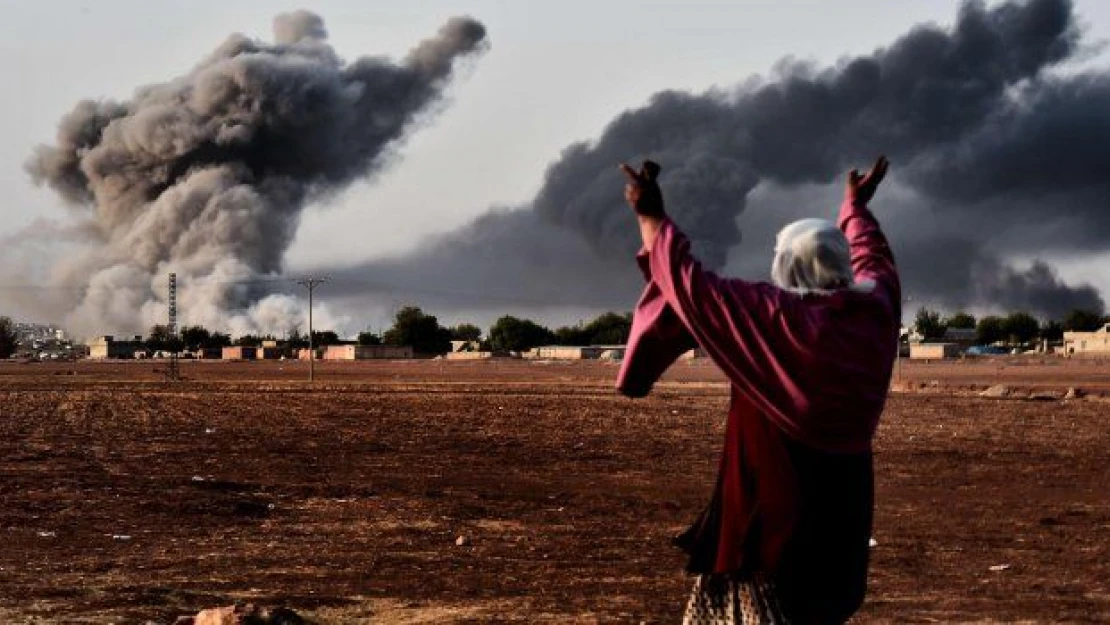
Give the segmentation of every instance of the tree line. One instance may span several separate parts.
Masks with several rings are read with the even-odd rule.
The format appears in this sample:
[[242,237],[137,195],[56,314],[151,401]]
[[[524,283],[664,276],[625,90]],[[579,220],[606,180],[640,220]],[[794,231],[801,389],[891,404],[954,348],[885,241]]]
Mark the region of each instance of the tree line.
[[[355,341],[359,345],[411,346],[416,353],[431,355],[447,353],[453,340],[474,341],[482,350],[505,351],[523,351],[545,345],[587,346],[592,345],[622,345],[628,340],[631,327],[631,313],[606,312],[587,322],[550,329],[530,319],[506,315],[496,320],[486,334],[475,324],[463,323],[449,327],[441,325],[436,316],[428,314],[416,306],[405,306],[396,313],[391,327],[380,334],[369,330],[359,333]],[[1005,316],[986,316],[979,318],[965,312],[958,312],[947,317],[934,310],[922,308],[917,311],[913,327],[928,341],[942,340],[948,328],[976,329],[976,342],[983,344],[1003,343],[1022,344],[1038,339],[1060,341],[1064,331],[1093,331],[1110,322],[1110,317],[1088,310],[1073,310],[1062,319],[1040,321],[1026,312],[1015,312]],[[249,334],[235,337],[199,326],[185,327],[174,337],[166,325],[154,325],[142,344],[151,351],[175,351],[234,346],[260,346],[264,341],[273,340],[294,349],[308,347],[308,336],[295,325],[282,337]],[[8,317],[0,317],[0,359],[9,357],[16,351],[17,341],[14,324]],[[320,347],[345,343],[334,330],[313,331],[313,344]]]
[[[507,315],[497,319],[486,335],[476,324],[464,323],[449,327],[440,324],[437,317],[427,313],[417,306],[405,306],[396,313],[391,327],[380,334],[367,330],[359,333],[353,342],[359,345],[411,346],[417,354],[438,355],[451,351],[451,341],[467,341],[475,343],[479,349],[498,351],[522,351],[545,345],[617,345],[627,342],[631,327],[631,313],[606,312],[589,321],[552,330],[532,320]],[[183,327],[177,336],[172,336],[167,326],[159,324],[152,327],[142,345],[150,351],[177,351],[234,346],[260,346],[265,341],[273,340],[294,349],[308,347],[308,335],[301,333],[299,326],[291,327],[284,337],[249,334],[235,337],[198,326]],[[346,343],[333,330],[313,331],[313,345],[321,347]]]
[[977,343],[986,345],[998,343],[1025,344],[1039,338],[1053,342],[1062,340],[1064,331],[1088,332],[1097,330],[1110,321],[1110,317],[1104,316],[1096,311],[1074,309],[1061,320],[1040,320],[1025,312],[1015,312],[1005,316],[986,316],[979,318],[965,312],[958,312],[946,318],[937,311],[922,307],[917,312],[913,328],[927,341],[938,341],[944,338],[949,328],[975,330]]

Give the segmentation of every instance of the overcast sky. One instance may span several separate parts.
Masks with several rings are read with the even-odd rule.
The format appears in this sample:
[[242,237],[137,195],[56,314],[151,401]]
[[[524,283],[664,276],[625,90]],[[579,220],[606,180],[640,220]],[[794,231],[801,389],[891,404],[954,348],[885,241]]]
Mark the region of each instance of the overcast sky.
[[[715,85],[733,85],[753,74],[765,73],[786,55],[828,63],[844,55],[865,53],[889,42],[920,21],[952,22],[959,4],[956,0],[847,0],[836,3],[818,0],[536,2],[512,1],[385,1],[261,2],[242,0],[35,2],[4,0],[0,58],[6,77],[0,167],[0,182],[7,192],[0,206],[0,236],[18,231],[37,218],[63,217],[65,211],[56,195],[32,185],[22,166],[34,145],[52,141],[57,120],[81,98],[128,98],[135,87],[181,75],[234,31],[268,40],[274,14],[304,7],[324,17],[334,49],[349,59],[366,53],[399,56],[453,15],[469,14],[486,24],[492,48],[460,74],[439,113],[400,148],[399,157],[377,180],[355,185],[330,204],[308,210],[287,259],[290,272],[389,254],[412,246],[421,236],[448,230],[496,205],[517,205],[534,197],[546,168],[570,142],[596,137],[609,119],[663,89],[704,90]],[[1099,0],[1076,0],[1091,41],[1110,40],[1110,3]],[[1096,265],[1061,266],[1065,276],[1090,280],[1107,292],[1110,281]],[[1103,64],[1107,55],[1100,51],[1091,62]]]

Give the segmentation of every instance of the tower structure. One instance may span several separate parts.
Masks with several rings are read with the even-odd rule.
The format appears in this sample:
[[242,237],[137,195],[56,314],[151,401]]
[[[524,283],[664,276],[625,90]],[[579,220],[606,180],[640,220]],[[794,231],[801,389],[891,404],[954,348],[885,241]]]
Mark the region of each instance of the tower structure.
[[168,277],[168,300],[167,339],[171,347],[166,370],[166,382],[175,382],[180,380],[180,375],[177,348],[178,329],[177,324],[177,284],[176,273],[170,273]]

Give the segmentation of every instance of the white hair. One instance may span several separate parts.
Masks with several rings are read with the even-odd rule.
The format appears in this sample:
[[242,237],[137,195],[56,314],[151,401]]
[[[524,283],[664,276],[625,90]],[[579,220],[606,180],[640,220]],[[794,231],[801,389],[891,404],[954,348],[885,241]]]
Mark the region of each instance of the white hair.
[[854,283],[849,244],[843,232],[829,220],[811,218],[796,221],[784,227],[777,235],[771,274],[772,281],[778,287],[799,293],[828,293],[845,288],[856,290],[870,290],[872,283]]

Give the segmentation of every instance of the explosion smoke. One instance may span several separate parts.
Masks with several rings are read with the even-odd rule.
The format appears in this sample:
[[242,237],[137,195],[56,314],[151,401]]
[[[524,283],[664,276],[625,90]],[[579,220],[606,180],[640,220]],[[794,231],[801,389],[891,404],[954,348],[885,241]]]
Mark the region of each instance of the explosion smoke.
[[[662,164],[669,211],[693,240],[704,262],[715,268],[725,266],[730,249],[741,241],[738,218],[757,189],[762,203],[778,209],[747,224],[745,241],[728,268],[748,270],[748,277],[766,277],[774,230],[793,218],[831,213],[838,204],[845,170],[867,164],[880,152],[891,156],[893,176],[876,205],[893,241],[908,293],[946,306],[1024,307],[1037,314],[1059,316],[1075,305],[1102,309],[1103,301],[1091,286],[1069,287],[1043,261],[1022,272],[1005,263],[1006,256],[1081,251],[1096,252],[1110,249],[1110,177],[1102,170],[1110,158],[1110,73],[1103,70],[1071,75],[1050,72],[1081,52],[1081,40],[1070,0],[1013,0],[988,8],[980,1],[965,2],[953,27],[918,26],[886,48],[824,68],[786,59],[769,79],[749,79],[734,89],[695,94],[671,91],[656,94],[645,107],[625,112],[610,123],[596,141],[571,145],[550,168],[534,202],[517,213],[491,213],[474,224],[466,237],[446,237],[436,250],[369,266],[377,273],[431,285],[442,271],[450,271],[454,288],[482,292],[485,270],[448,246],[481,238],[501,264],[499,289],[532,291],[532,274],[548,262],[532,252],[548,237],[565,238],[570,231],[590,244],[596,260],[592,271],[556,276],[545,284],[552,305],[593,292],[608,293],[591,302],[608,307],[616,294],[629,307],[638,280],[629,258],[639,244],[621,195],[622,180],[615,163],[647,157]],[[529,223],[527,229],[500,228],[498,219]],[[806,196],[808,204],[791,206],[776,198]],[[623,259],[625,268],[614,271],[602,259]]]
[[78,333],[100,330],[140,331],[164,316],[164,275],[173,270],[183,277],[181,296],[184,321],[236,332],[287,330],[297,303],[284,295],[269,295],[251,280],[279,273],[305,206],[378,171],[390,161],[391,149],[441,95],[458,58],[483,48],[485,27],[470,18],[451,18],[433,38],[421,42],[399,63],[372,56],[343,63],[329,44],[322,18],[303,10],[275,17],[273,44],[233,35],[190,72],[169,82],[141,87],[129,101],[82,101],[60,121],[55,145],[38,147],[26,167],[31,176],[74,205],[92,244],[74,261],[54,267],[57,281],[90,285],[66,321]]

